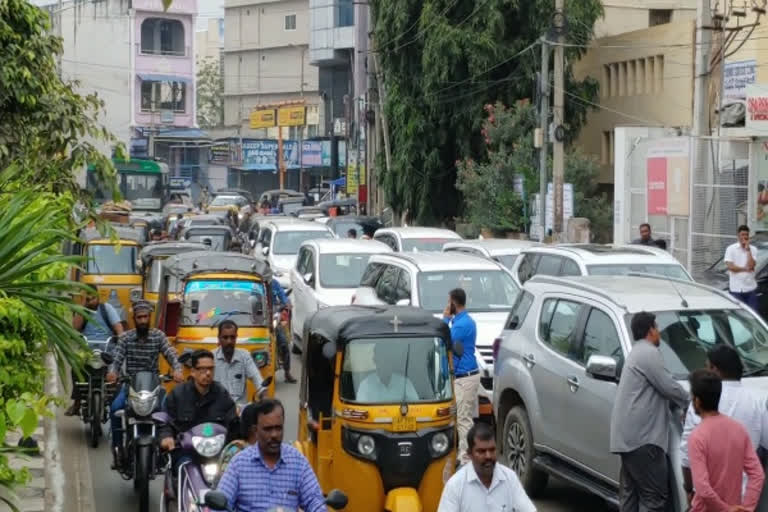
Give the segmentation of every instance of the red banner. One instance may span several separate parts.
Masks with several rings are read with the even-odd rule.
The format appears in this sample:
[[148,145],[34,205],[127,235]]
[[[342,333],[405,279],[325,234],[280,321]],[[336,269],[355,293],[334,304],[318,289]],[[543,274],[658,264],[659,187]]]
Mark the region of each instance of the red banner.
[[666,215],[668,210],[667,197],[667,157],[647,158],[647,215]]

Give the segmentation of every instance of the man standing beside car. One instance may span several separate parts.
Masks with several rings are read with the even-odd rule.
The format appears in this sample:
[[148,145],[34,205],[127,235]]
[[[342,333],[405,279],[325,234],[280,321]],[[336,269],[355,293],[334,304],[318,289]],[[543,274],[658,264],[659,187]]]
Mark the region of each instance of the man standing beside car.
[[750,240],[750,231],[748,226],[743,225],[738,228],[738,241],[727,248],[725,253],[724,260],[728,269],[729,279],[729,290],[732,295],[756,311],[758,307],[757,294],[756,295],[757,284],[755,276],[755,270],[757,255],[757,249],[749,244]]
[[670,402],[683,409],[687,404],[688,394],[665,368],[660,349],[660,333],[653,313],[639,312],[632,318],[631,327],[633,336],[636,341],[624,364],[612,412],[610,434],[610,451],[621,456],[620,490],[620,512],[637,512],[641,510],[652,512],[662,512],[666,510],[670,494],[669,483],[670,465],[667,455],[671,417]]
[[466,311],[466,292],[460,288],[456,288],[449,293],[449,302],[443,313],[443,319],[450,327],[451,336],[454,347],[453,365],[455,376],[455,393],[457,408],[457,433],[459,437],[459,448],[460,464],[471,462],[467,448],[467,436],[474,423],[478,399],[477,394],[480,381],[479,370],[475,355],[475,347],[477,331],[475,322]]

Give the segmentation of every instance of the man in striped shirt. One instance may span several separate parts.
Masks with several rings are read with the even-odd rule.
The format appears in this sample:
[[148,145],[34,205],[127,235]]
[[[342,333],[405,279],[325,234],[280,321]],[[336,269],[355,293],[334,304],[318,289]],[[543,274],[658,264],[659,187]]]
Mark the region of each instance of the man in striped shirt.
[[[162,353],[174,371],[173,377],[176,382],[183,382],[182,368],[175,351],[169,343],[164,333],[157,329],[149,327],[151,313],[153,309],[152,304],[143,300],[133,303],[133,311],[136,328],[125,333],[119,338],[113,353],[114,358],[110,371],[107,375],[107,381],[112,383],[116,382],[125,362],[125,375],[130,378],[140,371],[158,371],[158,364],[159,354]],[[112,435],[112,445],[114,458],[113,469],[117,467],[122,458],[122,421],[116,415],[117,411],[124,409],[127,397],[127,386],[123,386],[113,400],[110,409],[110,419]]]

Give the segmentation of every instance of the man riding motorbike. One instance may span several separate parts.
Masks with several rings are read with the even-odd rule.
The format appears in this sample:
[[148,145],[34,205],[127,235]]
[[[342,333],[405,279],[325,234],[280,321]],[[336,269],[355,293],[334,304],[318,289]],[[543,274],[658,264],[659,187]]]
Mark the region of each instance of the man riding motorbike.
[[[174,370],[173,378],[178,382],[183,382],[182,368],[175,351],[169,343],[164,333],[157,329],[149,327],[151,314],[153,310],[152,304],[141,299],[133,304],[133,312],[136,328],[128,331],[119,338],[114,351],[114,358],[110,371],[107,375],[107,381],[111,383],[116,382],[125,362],[126,370],[125,375],[130,378],[140,371],[158,371],[158,357],[161,352]],[[121,419],[115,413],[125,408],[127,397],[128,386],[122,386],[112,402],[110,409],[110,423],[112,433],[113,463],[113,469],[117,468],[122,460],[123,436]]]
[[279,356],[282,361],[284,372],[285,382],[290,383],[297,383],[296,379],[290,374],[291,362],[291,356],[289,342],[286,335],[287,319],[283,318],[282,312],[285,310],[289,311],[292,307],[291,302],[284,290],[276,278],[273,278],[271,284],[273,304],[276,310],[281,312],[281,318],[276,333]]
[[245,404],[250,401],[246,395],[247,389],[247,380],[250,379],[257,390],[262,387],[262,377],[251,355],[248,351],[236,348],[238,325],[233,320],[224,320],[218,326],[218,333],[219,347],[213,351],[215,363],[215,380],[223,385],[238,406]]
[[[77,330],[87,339],[94,340],[106,340],[115,335],[119,336],[123,334],[124,330],[119,315],[112,305],[108,303],[100,304],[98,293],[89,293],[85,300],[85,307],[91,311],[94,319],[90,320],[77,313],[73,315],[72,326]],[[68,416],[73,416],[78,414],[81,408],[80,402],[75,385],[77,378],[74,371],[72,373],[72,395],[73,403],[69,409],[64,413]]]

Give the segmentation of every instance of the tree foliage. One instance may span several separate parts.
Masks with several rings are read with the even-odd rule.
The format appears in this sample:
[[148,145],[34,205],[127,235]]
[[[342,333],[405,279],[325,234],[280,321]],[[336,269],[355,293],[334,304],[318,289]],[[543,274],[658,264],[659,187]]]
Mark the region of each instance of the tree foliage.
[[[457,175],[456,162],[469,158],[476,159],[483,154],[483,106],[498,101],[510,106],[520,99],[536,96],[536,71],[541,57],[536,41],[548,31],[554,10],[554,0],[422,0],[372,0],[376,56],[386,92],[384,110],[388,118],[393,159],[391,171],[382,177],[389,204],[397,211],[408,211],[410,218],[420,223],[434,223],[455,217],[460,212],[461,198],[455,186]],[[603,13],[600,0],[572,0],[565,3],[569,42],[586,43],[591,39],[594,22]],[[568,91],[586,100],[595,99],[598,84],[590,80],[579,82],[575,80],[568,65],[566,80]],[[570,101],[566,110],[567,124],[572,135],[583,124],[586,113],[586,103]],[[570,46],[566,51],[568,61],[576,59],[584,49]]]
[[214,58],[208,57],[198,61],[198,70],[196,87],[197,115],[198,124],[203,128],[209,129],[223,126],[224,114],[224,82],[220,62]]

